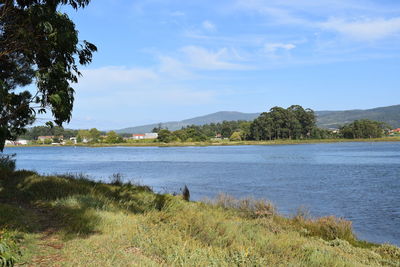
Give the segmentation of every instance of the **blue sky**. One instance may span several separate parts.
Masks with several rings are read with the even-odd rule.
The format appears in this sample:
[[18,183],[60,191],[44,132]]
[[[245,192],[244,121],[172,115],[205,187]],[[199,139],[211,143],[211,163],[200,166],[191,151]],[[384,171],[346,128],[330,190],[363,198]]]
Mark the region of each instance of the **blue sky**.
[[142,124],[184,119],[223,110],[232,110],[246,112],[262,112],[276,105],[285,107],[295,103],[317,110],[333,110],[367,108],[400,104],[400,4],[398,0],[237,0],[179,0],[94,0],[87,8],[78,12],[66,10],[79,29],[81,39],[86,39],[98,45],[99,52],[95,54],[93,63],[83,69],[83,75],[76,87],[76,101],[70,128],[84,128],[115,129]]

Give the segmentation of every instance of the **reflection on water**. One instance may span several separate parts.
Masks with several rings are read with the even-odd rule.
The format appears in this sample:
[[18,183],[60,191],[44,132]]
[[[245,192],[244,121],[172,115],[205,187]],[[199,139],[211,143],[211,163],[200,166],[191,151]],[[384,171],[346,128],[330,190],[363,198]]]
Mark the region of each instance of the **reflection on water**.
[[388,242],[400,245],[400,143],[384,142],[386,143],[349,143],[275,146],[197,147],[110,147],[104,148],[62,147],[7,148],[5,153],[17,153],[17,167],[21,169],[34,169],[41,173],[85,173],[96,179],[105,180],[114,173],[122,173],[127,180],[134,180],[151,186],[157,191],[173,192],[187,184],[194,199],[200,199],[204,197],[213,197],[221,191],[237,197],[251,196],[273,200],[282,214],[293,214],[299,206],[307,206],[314,216],[335,215],[352,220],[354,227],[360,238],[378,242]]

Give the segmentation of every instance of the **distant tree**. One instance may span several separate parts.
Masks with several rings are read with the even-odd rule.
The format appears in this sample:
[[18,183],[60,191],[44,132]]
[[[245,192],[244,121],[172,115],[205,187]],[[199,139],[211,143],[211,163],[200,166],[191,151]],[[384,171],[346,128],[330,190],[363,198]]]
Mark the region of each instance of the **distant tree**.
[[159,122],[158,126],[153,128],[152,133],[157,133],[161,130],[163,129],[162,126],[161,122],[160,124]]
[[231,135],[233,131],[233,130],[229,122],[228,121],[224,121],[222,124],[221,133],[222,137],[227,138],[229,138]]
[[77,136],[77,141],[80,140],[81,140],[82,143],[84,141],[89,142],[91,139],[91,135],[89,131],[87,130],[79,130]]
[[[66,14],[61,12],[60,5],[68,5],[75,9],[82,8],[89,4],[90,0],[8,0],[2,0],[0,4],[0,151],[3,151],[5,139],[14,139],[25,132],[26,126],[33,123],[37,113],[51,112],[57,125],[70,121],[74,98],[74,90],[70,84],[76,83],[81,74],[78,69],[78,65],[85,65],[91,62],[93,52],[97,50],[96,46],[86,41],[79,43],[77,31],[74,24]],[[37,89],[33,96],[28,90],[19,90],[19,89],[35,82]]]
[[365,138],[379,138],[383,136],[385,128],[385,124],[381,122],[365,119],[361,120],[357,120],[351,123],[347,124],[340,128],[340,132],[343,137],[346,138],[352,139]]
[[109,133],[108,131],[106,138],[105,137],[105,142],[111,144],[120,143],[124,142],[123,141],[122,137],[118,135],[115,131],[110,131]]
[[165,129],[161,129],[158,133],[158,138],[157,138],[159,142],[169,143],[169,142],[173,141],[174,138],[172,134],[169,130]]
[[229,139],[232,141],[241,141],[242,139],[242,133],[240,132],[233,132]]
[[99,139],[101,135],[101,132],[95,128],[93,128],[89,130],[89,133],[91,141],[92,142],[96,143],[99,142]]
[[272,107],[269,112],[264,112],[250,124],[248,138],[255,140],[293,139],[310,138],[312,129],[315,128],[315,117],[314,112],[310,109],[305,109],[298,105],[294,105],[286,109],[279,107]]

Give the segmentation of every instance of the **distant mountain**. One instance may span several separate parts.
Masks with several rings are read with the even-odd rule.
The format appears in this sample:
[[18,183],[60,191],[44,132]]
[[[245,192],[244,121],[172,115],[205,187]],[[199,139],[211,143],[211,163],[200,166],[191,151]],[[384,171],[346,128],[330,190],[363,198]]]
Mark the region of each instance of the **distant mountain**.
[[395,128],[400,127],[400,105],[395,105],[393,106],[381,107],[372,109],[362,110],[333,111],[320,111],[316,112],[317,117],[318,121],[317,123],[319,127],[326,128],[337,128],[344,124],[353,122],[355,120],[363,119],[367,119],[379,121],[384,122]]
[[[396,106],[381,107],[372,109],[362,110],[332,111],[316,111],[317,121],[317,126],[324,128],[337,128],[344,124],[352,122],[359,119],[370,119],[385,122],[395,128],[400,127],[400,105],[394,105]],[[246,113],[231,111],[222,111],[202,116],[180,121],[174,121],[161,123],[162,127],[173,131],[189,125],[202,125],[212,123],[216,123],[225,121],[242,120],[250,121],[258,117],[260,113]],[[142,133],[151,132],[153,128],[157,127],[160,124],[151,124],[133,127],[117,130],[117,133]]]
[[[190,125],[202,125],[212,123],[216,123],[225,121],[244,120],[248,121],[253,120],[258,117],[260,113],[244,113],[232,111],[222,111],[214,113],[203,116],[193,118],[180,121],[176,121],[161,123],[162,127],[173,131],[181,129],[183,127]],[[143,133],[150,132],[156,127],[158,127],[158,123],[154,124],[150,124],[141,126],[131,127],[123,129],[117,130],[116,133]]]

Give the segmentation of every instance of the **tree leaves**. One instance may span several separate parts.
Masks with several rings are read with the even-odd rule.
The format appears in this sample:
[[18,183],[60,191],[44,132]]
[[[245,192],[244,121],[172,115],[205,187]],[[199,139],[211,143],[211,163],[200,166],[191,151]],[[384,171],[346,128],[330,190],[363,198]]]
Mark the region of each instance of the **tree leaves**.
[[[73,9],[84,8],[89,4],[90,0],[19,0],[15,1],[7,0],[0,5],[0,88],[1,100],[0,126],[5,132],[0,139],[0,151],[6,138],[15,138],[17,133],[23,132],[25,127],[34,121],[36,113],[30,106],[31,103],[39,104],[37,108],[38,113],[44,113],[49,109],[52,113],[55,123],[61,126],[65,122],[69,122],[71,118],[74,99],[74,90],[70,85],[78,82],[78,78],[81,74],[78,69],[78,64],[82,65],[89,64],[92,60],[92,53],[98,50],[94,44],[86,41],[79,43],[78,34],[75,25],[66,14],[57,11],[58,5],[70,5]],[[36,79],[37,91],[33,98],[28,91],[17,94],[13,93],[15,89],[32,83],[34,78]]]

